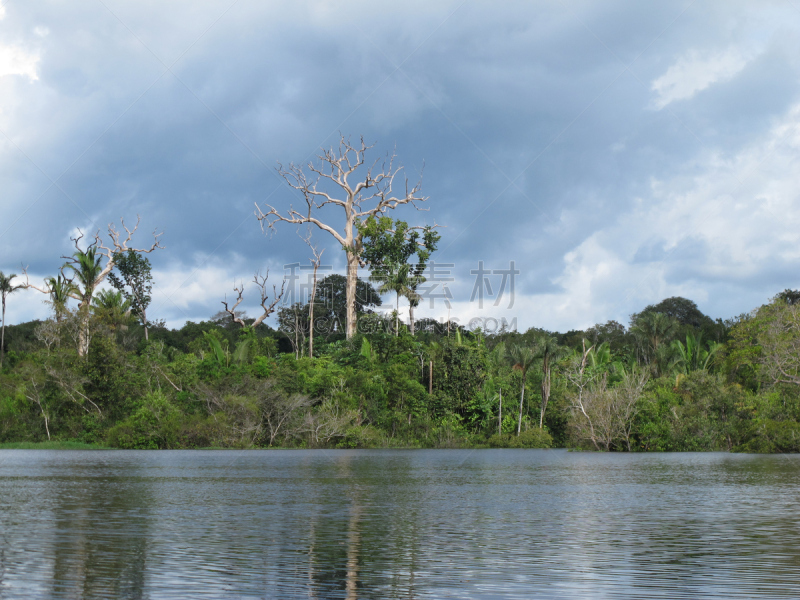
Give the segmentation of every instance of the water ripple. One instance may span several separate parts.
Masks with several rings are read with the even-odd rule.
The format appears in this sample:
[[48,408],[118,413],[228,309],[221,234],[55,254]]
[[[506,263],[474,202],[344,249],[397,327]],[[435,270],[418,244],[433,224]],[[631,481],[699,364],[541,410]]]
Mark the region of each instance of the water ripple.
[[438,598],[693,598],[800,598],[800,457],[715,454],[586,454],[557,451],[440,451],[60,452],[4,450],[0,467],[0,598]]

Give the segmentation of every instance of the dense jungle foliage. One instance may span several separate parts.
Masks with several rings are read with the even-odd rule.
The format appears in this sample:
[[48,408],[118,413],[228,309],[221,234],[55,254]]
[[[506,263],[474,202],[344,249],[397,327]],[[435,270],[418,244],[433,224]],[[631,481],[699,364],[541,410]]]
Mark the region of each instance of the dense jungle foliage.
[[[423,318],[413,331],[392,316],[371,312],[381,298],[369,282],[359,282],[359,334],[346,341],[343,334],[342,276],[323,278],[317,291],[314,357],[308,357],[308,305],[286,305],[278,310],[278,331],[263,324],[242,327],[225,311],[201,323],[188,322],[177,331],[149,321],[147,340],[143,323],[121,291],[100,291],[87,312],[54,303],[54,318],[5,327],[0,389],[0,442],[74,441],[124,448],[279,447],[570,447],[614,451],[670,451],[725,450],[755,452],[800,452],[800,293],[788,290],[752,312],[724,322],[706,317],[690,299],[670,298],[634,314],[628,327],[613,321],[581,331],[558,333],[535,329],[487,334]],[[254,322],[237,313],[244,325]]]

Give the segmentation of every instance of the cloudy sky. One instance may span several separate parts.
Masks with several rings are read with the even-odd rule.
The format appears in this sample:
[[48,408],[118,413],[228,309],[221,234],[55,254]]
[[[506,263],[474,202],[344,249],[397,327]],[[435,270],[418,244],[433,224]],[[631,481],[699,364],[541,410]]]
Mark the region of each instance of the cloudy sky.
[[[309,251],[289,224],[266,237],[254,215],[255,203],[286,209],[299,200],[274,171],[278,162],[304,164],[342,135],[365,136],[377,157],[395,150],[412,182],[421,175],[429,213],[400,210],[394,215],[413,222],[446,224],[437,256],[453,297],[452,317],[517,319],[520,330],[532,326],[564,331],[614,319],[627,324],[630,313],[673,294],[691,298],[711,317],[731,317],[759,305],[783,289],[800,287],[800,160],[800,1],[551,1],[490,3],[473,0],[418,2],[199,0],[155,1],[89,0],[28,2],[5,0],[0,15],[0,270],[19,273],[26,264],[34,282],[57,272],[78,228],[89,233],[123,217],[130,223],[142,216],[138,242],[147,245],[151,230],[162,231],[165,249],[151,255],[157,285],[149,315],[174,325],[210,317],[235,284],[269,268],[271,280],[279,281],[287,263],[308,263]],[[41,294],[26,290],[9,303],[9,323],[47,317]],[[313,231],[333,270],[342,270],[345,256],[328,235]],[[482,308],[474,291],[480,260],[487,271]],[[420,316],[443,317],[448,310],[440,300],[422,307]],[[513,261],[516,268],[513,303],[508,279],[501,299],[502,273]],[[336,226],[342,218],[333,211],[320,215]],[[256,289],[247,289],[251,313]]]

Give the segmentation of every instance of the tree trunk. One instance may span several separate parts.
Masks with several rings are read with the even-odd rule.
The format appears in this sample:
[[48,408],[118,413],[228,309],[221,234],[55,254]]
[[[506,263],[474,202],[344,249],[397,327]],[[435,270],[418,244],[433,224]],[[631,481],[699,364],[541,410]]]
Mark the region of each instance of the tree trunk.
[[400,295],[398,291],[396,294],[396,311],[395,331],[395,335],[398,336],[399,334],[399,297]]
[[542,401],[540,417],[540,429],[543,429],[543,421],[549,399],[551,384],[550,372],[549,357],[545,356],[543,363],[544,376],[543,377],[541,389],[542,397]]
[[410,301],[409,304],[410,326],[410,332],[413,337],[415,335],[414,316],[414,308]]
[[321,258],[314,263],[312,287],[309,305],[309,321],[310,325],[309,338],[309,358],[313,358],[314,319],[314,308],[317,283],[317,272]]
[[498,434],[502,436],[502,388],[500,388],[499,393],[499,405],[498,426]]
[[523,404],[525,388],[525,375],[523,372],[523,379],[520,402],[519,413],[518,427],[517,436],[519,436],[521,432],[521,424],[522,420]]
[[49,421],[48,417],[43,408],[40,401],[39,402],[40,410],[44,419],[45,426],[47,435],[49,442],[51,439],[51,437],[49,429]]
[[[309,354],[309,358],[313,358],[313,347],[314,325],[314,313],[313,290],[312,293],[312,299],[309,305],[309,324],[310,328],[309,335],[309,343],[308,348]],[[315,280],[312,289],[315,289],[316,285],[316,281]]]
[[299,359],[300,355],[299,334],[299,319],[297,314],[297,310],[295,307],[295,347],[296,359]]
[[349,339],[353,337],[357,330],[356,299],[358,272],[358,259],[354,252],[348,251],[347,256],[346,300],[347,307],[346,318],[346,338]]
[[429,362],[429,395],[432,395],[433,381],[433,362],[431,359]]
[[82,357],[86,356],[88,353],[90,340],[89,337],[89,321],[90,317],[89,306],[89,302],[85,302],[78,308],[79,316],[79,324],[78,355]]
[[6,309],[5,296],[3,296],[2,303],[2,331],[0,334],[0,368],[2,368],[4,360],[4,341],[5,319]]

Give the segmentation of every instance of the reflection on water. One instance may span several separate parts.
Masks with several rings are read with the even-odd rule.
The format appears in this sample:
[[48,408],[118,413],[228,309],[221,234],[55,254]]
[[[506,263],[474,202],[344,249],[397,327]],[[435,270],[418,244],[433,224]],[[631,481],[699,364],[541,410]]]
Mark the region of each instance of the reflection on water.
[[585,454],[556,451],[289,451],[61,452],[0,450],[0,598],[534,598],[800,598],[800,457],[715,454]]

